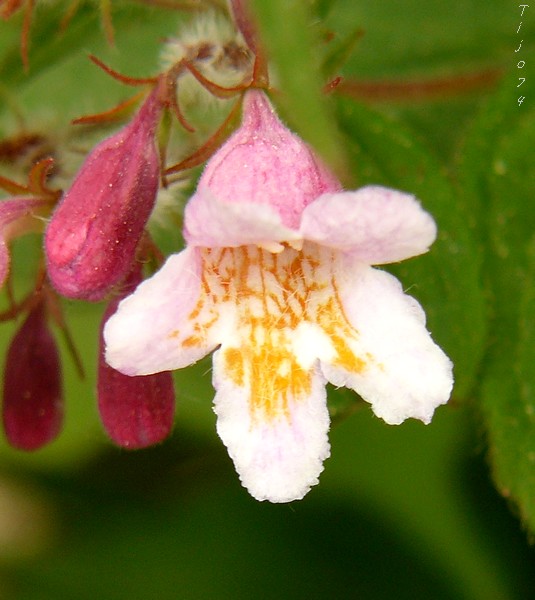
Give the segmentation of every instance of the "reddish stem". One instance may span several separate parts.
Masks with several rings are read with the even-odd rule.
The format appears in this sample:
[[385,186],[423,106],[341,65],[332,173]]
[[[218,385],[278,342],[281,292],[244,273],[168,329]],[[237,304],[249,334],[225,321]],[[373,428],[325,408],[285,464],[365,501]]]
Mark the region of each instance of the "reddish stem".
[[65,31],[68,25],[76,13],[78,9],[80,4],[80,0],[73,0],[70,4],[60,22],[59,28],[62,33]]
[[191,155],[182,161],[166,169],[164,173],[166,176],[177,172],[192,168],[206,161],[213,153],[217,147],[221,144],[228,134],[232,122],[236,116],[241,105],[241,98],[235,104],[227,117],[223,123],[207,142]]
[[185,129],[191,133],[195,132],[195,128],[185,119],[177,100],[177,80],[175,74],[175,70],[173,69],[166,78],[166,91],[165,96],[167,105],[171,109],[182,126]]
[[25,9],[23,23],[21,31],[21,55],[24,69],[27,73],[29,69],[29,40],[32,17],[35,5],[35,0],[27,0],[27,4]]
[[19,184],[11,180],[0,175],[0,188],[5,190],[10,194],[15,196],[27,193],[28,191],[28,187]]
[[358,81],[347,79],[341,82],[336,89],[340,94],[362,100],[383,101],[423,100],[430,98],[467,92],[484,87],[490,87],[500,79],[503,74],[503,69],[495,68],[478,72],[424,81]]
[[83,124],[84,125],[90,125],[104,123],[114,121],[121,118],[132,107],[145,96],[145,91],[143,90],[112,108],[102,112],[90,115],[83,116],[72,120],[71,123],[75,125]]
[[189,70],[192,75],[196,78],[199,83],[215,96],[222,99],[226,99],[232,97],[250,87],[250,83],[246,85],[242,85],[226,88],[214,83],[209,80],[187,59],[184,58],[182,62],[185,68]]
[[59,298],[56,293],[52,290],[49,284],[45,282],[43,285],[43,291],[46,299],[48,312],[61,332],[69,353],[70,354],[79,377],[85,379],[85,372],[80,354],[77,349],[72,336],[64,318]]
[[101,19],[103,27],[107,41],[110,46],[114,46],[114,31],[112,18],[111,5],[111,0],[100,0]]
[[89,59],[113,78],[124,84],[132,86],[135,86],[149,84],[155,85],[158,81],[158,77],[144,78],[136,78],[123,75],[110,67],[94,55],[90,54]]
[[23,4],[23,0],[7,0],[3,1],[0,1],[0,4],[3,4],[3,6],[0,6],[0,17],[4,19],[4,20],[8,20]]
[[53,167],[54,159],[50,157],[41,160],[34,164],[31,169],[28,176],[28,184],[22,185],[0,175],[0,187],[9,193],[13,195],[31,194],[46,199],[57,200],[62,191],[57,190],[53,190],[46,185],[46,180]]

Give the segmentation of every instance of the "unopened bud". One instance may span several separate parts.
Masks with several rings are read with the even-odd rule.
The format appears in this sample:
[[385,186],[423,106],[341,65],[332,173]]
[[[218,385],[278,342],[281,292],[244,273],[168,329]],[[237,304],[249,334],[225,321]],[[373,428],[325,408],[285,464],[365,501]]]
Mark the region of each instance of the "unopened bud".
[[6,436],[11,446],[25,450],[35,450],[53,440],[59,433],[63,419],[61,367],[59,355],[55,341],[47,326],[44,301],[40,301],[31,311],[20,329],[11,342],[6,358],[4,384],[3,422]]
[[103,318],[100,337],[98,376],[97,388],[99,412],[106,432],[117,445],[131,449],[138,449],[158,443],[168,436],[173,425],[175,400],[172,376],[170,372],[163,372],[145,376],[127,376],[112,368],[105,362],[102,329],[108,318],[116,312],[118,304],[123,297],[133,292],[141,279],[141,268],[136,264],[123,289],[122,295],[112,300],[108,306]]
[[49,276],[56,289],[64,296],[89,300],[100,300],[125,277],[134,259],[136,248],[153,207],[158,189],[160,170],[159,158],[154,139],[162,108],[157,86],[130,124],[114,135],[101,142],[89,155],[72,185],[57,208],[47,229],[45,243]]

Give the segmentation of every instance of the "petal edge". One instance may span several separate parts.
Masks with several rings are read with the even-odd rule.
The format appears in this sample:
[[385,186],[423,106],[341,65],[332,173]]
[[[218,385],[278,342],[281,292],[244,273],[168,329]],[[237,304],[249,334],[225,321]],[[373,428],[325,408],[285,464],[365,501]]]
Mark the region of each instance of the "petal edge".
[[376,265],[396,262],[425,253],[436,238],[436,226],[431,216],[422,208],[417,200],[411,195],[379,186],[368,186],[356,191],[324,194],[304,209],[300,230],[304,238],[347,252],[367,264]]

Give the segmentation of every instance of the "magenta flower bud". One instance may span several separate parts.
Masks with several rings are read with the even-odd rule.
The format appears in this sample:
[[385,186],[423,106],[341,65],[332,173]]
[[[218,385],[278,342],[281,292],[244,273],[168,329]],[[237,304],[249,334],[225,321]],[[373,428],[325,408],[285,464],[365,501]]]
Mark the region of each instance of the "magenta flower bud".
[[168,371],[145,376],[127,376],[109,366],[104,359],[104,344],[102,336],[102,329],[108,318],[114,314],[121,299],[134,291],[141,280],[141,272],[140,265],[136,265],[127,280],[122,295],[112,300],[108,306],[103,317],[101,330],[97,387],[99,412],[105,429],[109,436],[117,445],[130,449],[139,449],[158,443],[168,436],[173,425],[175,400],[172,374]]
[[135,251],[153,207],[158,189],[160,165],[154,138],[162,109],[158,86],[151,94],[130,124],[98,145],[87,158],[72,185],[57,208],[47,228],[45,242],[49,276],[56,289],[64,296],[89,300],[100,300],[125,277],[134,259]]
[[52,441],[60,431],[63,419],[62,386],[60,359],[55,341],[47,326],[45,304],[41,301],[31,311],[11,343],[6,357],[4,384],[3,422],[6,436],[11,446],[24,450],[35,450]]
[[7,277],[9,271],[10,259],[8,248],[8,244],[10,240],[20,234],[28,232],[41,225],[41,221],[34,217],[41,207],[49,205],[47,201],[39,198],[22,198],[11,198],[0,202],[0,288],[2,287]]

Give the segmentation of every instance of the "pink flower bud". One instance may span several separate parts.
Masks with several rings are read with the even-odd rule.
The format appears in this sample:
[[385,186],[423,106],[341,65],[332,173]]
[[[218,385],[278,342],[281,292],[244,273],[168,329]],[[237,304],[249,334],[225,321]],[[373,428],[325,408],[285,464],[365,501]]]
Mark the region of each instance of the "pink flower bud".
[[266,208],[277,214],[285,227],[298,230],[303,210],[321,194],[340,191],[341,185],[306,144],[282,124],[263,91],[251,89],[244,95],[242,124],[209,160],[199,181],[197,190],[185,208],[185,236],[188,242],[198,245],[210,245],[198,232],[206,231],[209,220],[208,206],[214,198],[227,205],[240,205],[241,215],[248,205],[258,205],[258,211],[265,212]]
[[172,376],[168,371],[145,376],[127,376],[109,366],[104,359],[104,344],[102,336],[102,329],[108,318],[116,312],[118,304],[123,297],[133,292],[141,280],[141,268],[137,264],[128,278],[121,296],[113,299],[108,306],[103,317],[100,340],[98,375],[98,405],[103,425],[111,439],[120,446],[131,449],[143,448],[158,443],[168,436],[173,425],[175,400]]
[[13,339],[8,351],[5,366],[3,416],[3,423],[7,439],[12,446],[25,450],[35,450],[53,440],[59,433],[63,419],[61,370],[59,356],[55,341],[47,326],[44,302],[40,301],[31,311],[20,329]]
[[8,242],[17,235],[31,231],[41,225],[41,221],[34,217],[41,207],[49,205],[47,201],[39,198],[11,198],[0,202],[0,288],[2,287],[8,274],[9,270],[10,258],[8,248]]
[[154,138],[162,107],[157,86],[130,124],[98,145],[87,158],[72,185],[57,208],[47,229],[45,243],[49,277],[58,291],[68,297],[90,300],[100,300],[125,277],[134,258],[136,248],[153,207],[158,189],[160,166]]

